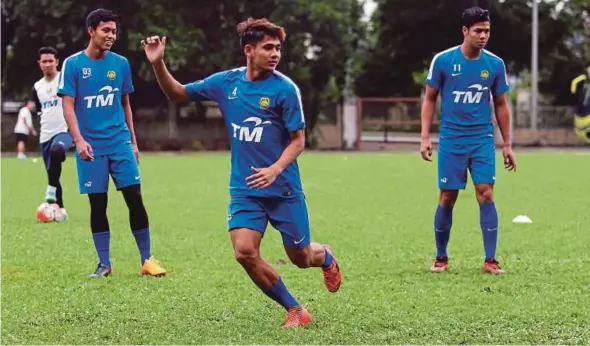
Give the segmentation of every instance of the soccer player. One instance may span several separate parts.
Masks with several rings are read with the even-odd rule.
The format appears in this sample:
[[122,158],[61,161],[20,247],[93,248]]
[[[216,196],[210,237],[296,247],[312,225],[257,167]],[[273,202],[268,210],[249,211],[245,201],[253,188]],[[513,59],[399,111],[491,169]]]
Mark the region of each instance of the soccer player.
[[324,282],[330,292],[338,291],[342,278],[339,267],[330,246],[311,243],[310,228],[305,198],[296,159],[304,151],[305,137],[305,122],[300,91],[293,81],[283,74],[275,70],[281,57],[281,47],[286,35],[284,29],[264,19],[250,19],[237,25],[241,46],[246,58],[246,66],[216,73],[205,79],[184,85],[175,80],[168,71],[163,60],[167,37],[152,36],[142,41],[148,60],[152,63],[159,85],[170,100],[176,102],[212,100],[218,103],[224,117],[231,142],[231,170],[229,186],[228,227],[236,259],[242,266],[253,281],[266,295],[277,302],[288,311],[284,328],[302,327],[312,322],[312,316],[291,294],[275,269],[260,257],[260,245],[268,222],[280,232],[286,252],[292,263],[301,268],[322,267]]
[[118,15],[107,9],[98,9],[91,12],[86,19],[86,26],[90,39],[86,49],[70,56],[64,61],[60,78],[58,95],[62,97],[63,107],[66,120],[76,146],[76,158],[80,193],[89,195],[91,230],[99,261],[95,271],[90,277],[97,278],[110,275],[112,271],[110,256],[110,229],[107,217],[107,194],[110,174],[118,191],[121,191],[129,211],[129,220],[131,229],[140,253],[141,263],[141,275],[162,276],[167,272],[151,254],[148,216],[142,199],[140,174],[138,165],[139,156],[133,124],[129,95],[133,90],[130,66],[127,59],[110,51],[116,39]]
[[583,140],[587,143],[590,143],[590,65],[583,74],[579,75],[571,81],[570,91],[575,96],[576,100],[574,119],[574,130],[577,137]]
[[466,187],[468,170],[471,175],[480,212],[480,224],[483,236],[485,255],[483,268],[485,272],[495,274],[504,274],[496,259],[496,249],[498,233],[498,216],[493,197],[493,188],[496,180],[495,171],[495,145],[492,120],[491,98],[493,98],[495,114],[504,142],[503,154],[505,168],[511,171],[516,171],[516,161],[511,147],[510,116],[506,93],[509,89],[503,59],[484,49],[490,34],[490,20],[488,11],[478,7],[472,7],[464,11],[462,15],[464,41],[461,45],[450,48],[435,55],[431,63],[427,79],[424,101],[422,106],[421,155],[424,160],[432,161],[432,146],[429,134],[436,106],[437,96],[441,94],[441,122],[438,153],[438,177],[440,193],[439,201],[434,220],[434,230],[437,253],[431,272],[440,272],[449,270],[447,248],[452,222],[453,208],[458,196],[458,192]]
[[17,144],[17,158],[20,160],[26,160],[26,156],[25,152],[29,134],[36,135],[36,131],[33,125],[31,110],[33,109],[34,105],[33,101],[27,100],[24,105],[19,111],[17,116],[17,120],[13,132],[14,132]]
[[42,78],[35,83],[31,91],[31,97],[35,103],[37,112],[40,116],[40,137],[41,149],[48,178],[48,184],[45,195],[46,203],[57,203],[61,209],[64,221],[68,217],[64,205],[62,187],[60,183],[62,164],[66,158],[66,153],[73,145],[73,141],[64,118],[61,99],[57,96],[59,76],[57,68],[59,63],[57,50],[52,47],[41,47],[38,52],[39,57],[38,64],[43,74]]

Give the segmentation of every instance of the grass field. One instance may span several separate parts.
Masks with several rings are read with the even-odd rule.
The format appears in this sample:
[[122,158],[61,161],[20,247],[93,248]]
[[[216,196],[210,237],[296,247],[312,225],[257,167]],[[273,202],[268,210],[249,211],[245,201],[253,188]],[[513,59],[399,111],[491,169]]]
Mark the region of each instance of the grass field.
[[[499,261],[508,274],[500,278],[482,274],[483,249],[478,210],[471,185],[461,194],[455,212],[450,244],[451,272],[437,275],[428,272],[434,255],[433,214],[437,203],[436,164],[423,163],[415,153],[307,153],[299,160],[309,205],[313,240],[334,245],[345,279],[338,294],[327,293],[318,269],[301,270],[286,262],[279,233],[269,228],[261,249],[264,257],[277,266],[289,289],[313,313],[314,325],[301,330],[280,331],[285,315],[283,310],[254,287],[234,258],[226,228],[227,186],[230,158],[226,153],[191,156],[143,156],[141,164],[145,198],[152,229],[152,251],[169,271],[167,278],[148,278],[139,276],[139,255],[127,223],[127,211],[122,198],[111,186],[109,209],[114,276],[90,282],[86,277],[94,270],[97,261],[89,229],[89,209],[86,197],[78,195],[74,159],[68,158],[62,176],[70,222],[63,224],[36,224],[33,211],[42,200],[47,181],[41,163],[2,158],[2,344],[351,344],[463,344],[467,343],[590,344],[590,200],[587,188],[590,169],[590,156],[573,153],[518,153],[518,173],[498,172],[496,198],[500,218]],[[510,221],[518,214],[530,215],[533,224],[514,224]]]

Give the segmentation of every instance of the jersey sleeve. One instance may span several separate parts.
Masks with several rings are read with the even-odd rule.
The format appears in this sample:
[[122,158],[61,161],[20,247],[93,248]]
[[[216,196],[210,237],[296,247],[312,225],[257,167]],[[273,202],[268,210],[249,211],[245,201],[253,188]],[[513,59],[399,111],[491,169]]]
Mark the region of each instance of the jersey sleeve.
[[34,86],[33,86],[32,90],[31,88],[29,99],[33,101],[35,105],[35,109],[37,114],[40,114],[42,111],[42,106],[39,99],[37,92]]
[[506,69],[503,61],[500,61],[497,74],[496,75],[492,87],[492,92],[494,97],[499,96],[505,93],[509,90],[509,85],[507,79]]
[[75,65],[70,56],[64,61],[60,75],[58,87],[58,91],[57,95],[61,97],[66,96],[76,97],[76,85],[77,81]]
[[443,57],[438,53],[433,59],[430,66],[426,80],[426,84],[435,89],[439,91],[442,87],[443,79],[443,61],[442,63]]
[[223,71],[212,75],[204,79],[200,80],[184,85],[187,94],[190,100],[195,101],[204,101],[209,100],[217,102],[221,99],[221,94],[222,86],[226,76],[227,72]]
[[294,132],[298,130],[303,129],[306,127],[301,94],[299,89],[294,83],[290,83],[283,91],[280,102],[282,107],[282,118],[286,127],[289,132]]
[[134,92],[134,89],[132,79],[132,75],[130,65],[127,59],[125,59],[124,62],[124,76],[122,90],[122,95],[126,95],[130,94]]
[[127,95],[132,93],[132,92],[136,90],[133,88],[133,78],[131,75],[131,67],[129,64],[129,60],[125,59],[125,63],[123,67],[124,74],[123,79],[123,95]]

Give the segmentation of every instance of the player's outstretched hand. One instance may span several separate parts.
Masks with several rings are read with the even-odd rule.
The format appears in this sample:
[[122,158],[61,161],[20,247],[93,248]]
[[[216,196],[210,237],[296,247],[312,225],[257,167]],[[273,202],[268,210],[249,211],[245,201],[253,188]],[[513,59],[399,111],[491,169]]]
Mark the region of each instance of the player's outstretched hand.
[[511,147],[504,147],[503,151],[504,163],[505,168],[509,170],[510,171],[516,171],[516,163],[515,156],[513,152]]
[[161,40],[159,36],[151,36],[140,42],[144,50],[149,61],[153,64],[163,59],[166,45],[166,38],[167,37],[163,36]]
[[277,177],[280,173],[277,169],[271,166],[266,168],[259,168],[251,167],[251,170],[256,173],[251,175],[246,178],[247,184],[249,187],[257,189],[263,189],[271,185],[275,181]]
[[429,137],[427,138],[421,138],[420,151],[422,158],[427,161],[432,161],[432,144],[430,139]]
[[83,139],[82,139],[77,142],[76,143],[76,150],[79,155],[83,160],[88,161],[93,161],[94,157],[93,150],[90,144],[88,143]]

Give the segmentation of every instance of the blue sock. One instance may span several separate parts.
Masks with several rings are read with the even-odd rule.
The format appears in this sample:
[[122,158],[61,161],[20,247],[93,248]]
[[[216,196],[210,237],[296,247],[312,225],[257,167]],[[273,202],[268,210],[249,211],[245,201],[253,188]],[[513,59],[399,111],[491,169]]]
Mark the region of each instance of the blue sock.
[[333,257],[325,248],[325,260],[323,266],[322,264],[322,268],[328,268],[332,263],[334,258]]
[[110,256],[110,231],[92,233],[94,243],[100,262],[110,268],[111,267]]
[[283,282],[280,276],[279,279],[271,288],[267,290],[262,291],[269,297],[274,300],[282,306],[287,310],[293,307],[300,305],[296,300],[289,292]]
[[150,237],[149,228],[144,228],[146,229],[132,231],[133,236],[135,237],[136,243],[140,253],[141,259],[142,266],[146,259],[149,259],[151,255],[150,244]]
[[435,233],[435,237],[437,252],[437,257],[447,257],[447,246],[450,236],[450,232],[452,224],[452,216],[453,208],[444,207],[439,204],[436,211],[435,216],[434,223]]
[[480,223],[482,231],[485,253],[485,259],[495,258],[496,254],[496,250],[498,233],[498,216],[494,201],[490,203],[480,205]]

